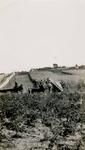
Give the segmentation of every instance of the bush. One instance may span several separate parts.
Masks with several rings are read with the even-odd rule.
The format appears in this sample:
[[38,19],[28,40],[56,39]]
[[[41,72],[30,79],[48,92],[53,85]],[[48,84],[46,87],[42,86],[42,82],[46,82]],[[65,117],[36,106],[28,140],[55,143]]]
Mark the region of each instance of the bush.
[[37,119],[41,119],[44,124],[49,127],[50,127],[57,140],[58,136],[58,135],[63,136],[63,137],[73,133],[74,132],[75,132],[76,123],[78,122],[80,118],[79,109],[80,109],[77,104],[78,100],[79,102],[80,96],[77,92],[71,93],[68,90],[68,93],[64,92],[60,93],[49,93],[47,96],[43,94],[35,94],[31,95],[27,94],[8,94],[0,97],[0,106],[3,116],[4,117],[9,119],[10,120],[10,124],[9,125],[5,124],[7,128],[18,131],[22,131],[23,130],[20,125],[21,124],[25,124],[23,125],[30,126],[35,125],[35,120]]

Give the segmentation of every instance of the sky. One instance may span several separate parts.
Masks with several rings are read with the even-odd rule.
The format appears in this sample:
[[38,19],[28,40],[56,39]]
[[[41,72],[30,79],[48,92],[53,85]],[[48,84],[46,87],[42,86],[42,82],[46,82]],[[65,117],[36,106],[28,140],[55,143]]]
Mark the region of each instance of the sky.
[[56,63],[61,66],[61,65],[65,66],[72,66],[76,64],[81,65],[85,65],[85,0],[0,0],[0,72],[10,72],[15,71],[28,70],[32,68],[36,68],[48,66],[52,66],[53,63]]

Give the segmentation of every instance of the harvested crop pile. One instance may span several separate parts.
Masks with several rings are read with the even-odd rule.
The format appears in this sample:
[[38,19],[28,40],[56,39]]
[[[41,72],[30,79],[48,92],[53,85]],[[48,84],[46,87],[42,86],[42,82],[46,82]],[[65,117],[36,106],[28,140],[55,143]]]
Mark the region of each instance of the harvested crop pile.
[[[42,133],[41,128],[43,128],[43,132],[46,131],[47,129],[48,133],[45,132],[43,138],[38,137],[38,139],[37,143],[39,142],[39,145],[41,142],[41,148],[37,145],[36,148],[32,147],[32,143],[30,148],[30,141],[27,149],[22,147],[22,149],[23,150],[40,149],[52,150],[53,148],[56,150],[62,150],[79,149],[81,145],[81,126],[80,105],[80,95],[76,92],[72,93],[68,91],[66,94],[66,92],[58,93],[50,93],[46,95],[44,94],[35,94],[31,95],[27,94],[9,94],[2,96],[0,96],[0,114],[1,118],[0,123],[1,128],[0,131],[0,139],[2,144],[5,139],[5,145],[6,143],[5,149],[7,148],[6,139],[8,143],[9,139],[11,139],[11,145],[7,150],[13,149],[17,150],[21,150],[21,149],[17,148],[16,144],[15,143],[15,148],[12,147],[15,141],[21,138],[23,138],[23,133],[25,139],[27,135],[25,135],[26,133],[31,132],[30,129],[34,131],[30,134],[30,138],[37,128],[40,135]],[[5,131],[3,130],[11,132],[10,136],[6,135],[7,134],[2,132]],[[46,147],[44,147],[44,143],[42,142],[47,142]],[[34,135],[36,140],[36,132]],[[3,144],[0,145],[3,149]],[[26,145],[26,140],[25,143]],[[69,143],[70,140],[70,145]],[[29,141],[29,137],[28,140]]]

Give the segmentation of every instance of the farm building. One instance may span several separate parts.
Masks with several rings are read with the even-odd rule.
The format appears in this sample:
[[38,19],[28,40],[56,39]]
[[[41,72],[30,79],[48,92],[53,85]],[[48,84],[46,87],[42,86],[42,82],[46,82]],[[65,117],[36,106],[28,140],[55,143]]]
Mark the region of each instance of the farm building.
[[58,68],[58,64],[53,64],[53,68]]

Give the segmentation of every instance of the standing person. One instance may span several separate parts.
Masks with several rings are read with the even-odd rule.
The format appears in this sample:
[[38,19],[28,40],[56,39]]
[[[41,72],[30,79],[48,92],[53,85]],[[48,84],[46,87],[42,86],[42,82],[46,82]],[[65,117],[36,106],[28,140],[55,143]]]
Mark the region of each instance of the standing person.
[[52,85],[49,79],[48,77],[46,82],[48,91],[51,92],[52,90]]

